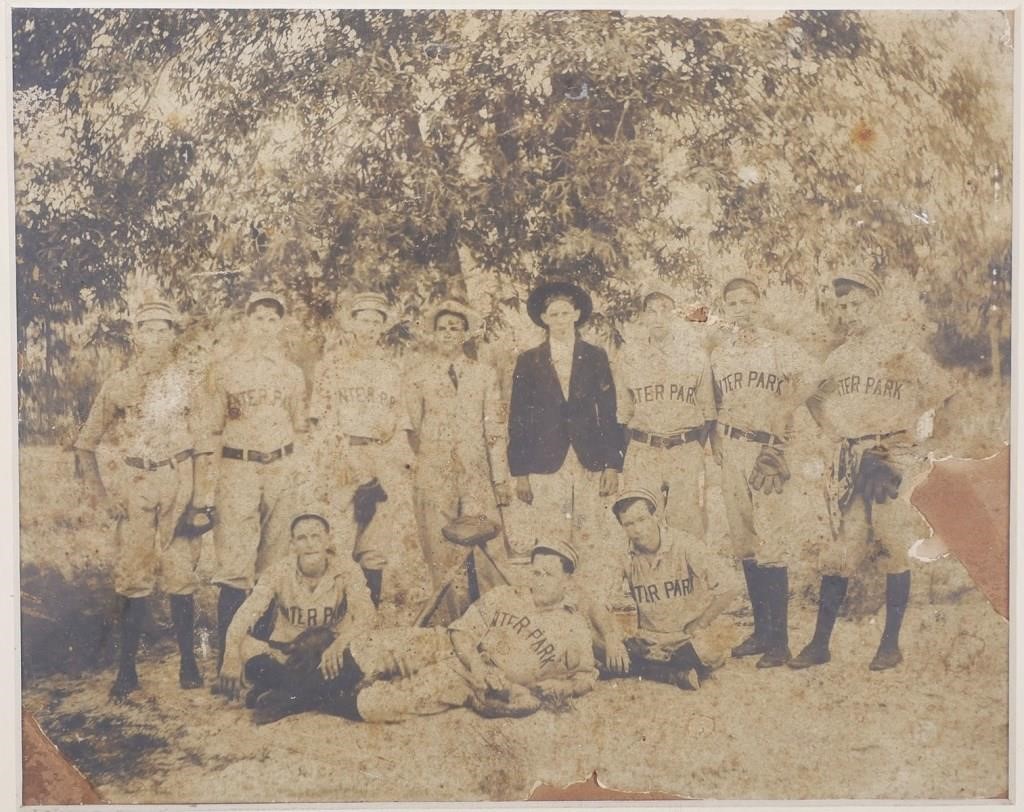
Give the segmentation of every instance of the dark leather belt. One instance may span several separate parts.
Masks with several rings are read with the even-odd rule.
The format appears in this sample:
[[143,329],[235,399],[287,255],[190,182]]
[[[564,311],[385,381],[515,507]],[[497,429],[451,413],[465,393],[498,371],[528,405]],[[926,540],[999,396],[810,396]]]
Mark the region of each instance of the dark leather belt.
[[724,424],[719,423],[716,428],[724,435],[733,439],[743,439],[765,445],[776,445],[780,446],[785,445],[784,440],[769,432],[763,431],[751,431]]
[[252,450],[245,450],[226,446],[222,448],[222,456],[225,458],[251,461],[266,464],[277,460],[289,455],[293,452],[294,448],[293,444],[289,443],[283,447],[270,452],[263,452]]
[[382,445],[384,441],[374,438],[350,435],[348,438],[349,446]]
[[186,449],[171,457],[159,461],[153,460],[149,460],[139,457],[125,457],[124,460],[127,465],[143,470],[152,471],[164,466],[173,466],[193,456],[193,449]]
[[889,438],[895,436],[907,433],[907,430],[898,430],[879,434],[870,434],[857,437],[847,438],[843,438],[848,442],[852,444],[870,440],[878,442]]
[[629,430],[630,440],[657,448],[667,449],[700,439],[703,435],[704,427],[694,427],[672,435],[664,435],[654,434],[631,428]]

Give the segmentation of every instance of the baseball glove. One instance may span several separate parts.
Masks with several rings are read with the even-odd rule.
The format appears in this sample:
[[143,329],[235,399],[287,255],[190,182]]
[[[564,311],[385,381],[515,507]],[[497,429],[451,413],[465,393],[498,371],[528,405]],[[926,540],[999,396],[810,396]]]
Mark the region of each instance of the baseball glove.
[[860,492],[868,503],[874,502],[879,504],[897,498],[902,480],[902,473],[893,463],[888,452],[884,447],[877,446],[866,450],[862,454],[857,474],[857,483],[856,490]]
[[190,503],[179,519],[175,531],[175,536],[189,539],[198,538],[213,528],[216,522],[216,516],[214,507],[196,508]]
[[468,706],[477,713],[486,718],[521,717],[532,714],[542,706],[542,701],[528,689],[518,684],[512,684],[508,690],[502,691],[495,691],[491,689],[484,691],[474,691],[470,698]]
[[365,529],[370,523],[375,515],[378,503],[387,501],[388,495],[376,477],[368,482],[362,484],[357,487],[352,497],[353,513],[354,520],[358,527]]
[[496,537],[499,533],[500,529],[497,524],[485,516],[462,516],[446,525],[442,530],[442,534],[447,541],[456,544],[469,547],[482,544]]
[[789,480],[791,475],[782,450],[777,447],[763,444],[753,469],[748,479],[748,483],[752,489],[767,494],[782,493],[785,482]]
[[335,640],[334,630],[327,626],[314,626],[306,629],[294,640],[282,646],[281,650],[287,657],[285,667],[294,674],[310,674],[318,669],[324,652]]

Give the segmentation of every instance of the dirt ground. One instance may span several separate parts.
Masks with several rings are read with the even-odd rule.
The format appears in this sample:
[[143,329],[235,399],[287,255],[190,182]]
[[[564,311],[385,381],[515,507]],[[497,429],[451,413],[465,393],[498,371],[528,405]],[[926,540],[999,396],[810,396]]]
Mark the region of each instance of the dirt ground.
[[[1006,797],[1008,734],[1008,626],[973,586],[960,564],[950,557],[914,567],[912,600],[902,638],[906,663],[891,672],[873,673],[867,670],[882,624],[880,577],[869,566],[851,586],[848,616],[840,619],[833,641],[833,663],[807,671],[757,670],[751,660],[730,661],[698,693],[631,679],[608,681],[561,713],[544,711],[520,720],[485,720],[465,709],[396,725],[373,726],[310,713],[256,728],[245,711],[206,690],[180,691],[173,643],[155,633],[139,661],[143,688],[123,707],[106,702],[111,680],[109,629],[98,629],[91,662],[84,653],[60,674],[44,659],[24,671],[23,706],[109,803],[524,800],[538,783],[563,786],[597,774],[603,786],[630,791],[658,791],[699,799],[965,799]],[[22,568],[67,579],[66,595],[38,594],[23,605],[24,647],[53,652],[61,648],[39,637],[102,605],[106,540],[74,494],[29,487],[22,501]],[[792,577],[791,638],[794,651],[812,634],[816,584],[809,567],[796,566]],[[66,455],[52,448],[22,451],[22,475],[50,483],[69,481]],[[200,629],[198,646],[207,682],[213,680],[214,658],[206,629]],[[748,614],[739,603],[733,611],[736,638],[747,632]],[[721,532],[720,505],[709,503],[712,537]]]

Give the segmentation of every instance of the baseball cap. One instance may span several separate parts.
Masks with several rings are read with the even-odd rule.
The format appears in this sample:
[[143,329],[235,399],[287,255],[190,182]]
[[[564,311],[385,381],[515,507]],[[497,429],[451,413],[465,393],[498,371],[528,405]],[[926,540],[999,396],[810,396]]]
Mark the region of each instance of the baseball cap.
[[630,500],[639,499],[646,501],[653,507],[655,512],[660,508],[659,501],[653,492],[647,489],[641,488],[637,488],[625,491],[618,495],[612,505],[612,512],[617,514],[620,505]]
[[324,522],[329,531],[330,529],[330,521],[326,514],[327,511],[316,508],[308,508],[296,514],[292,519],[289,526],[290,531],[293,531],[297,523],[304,519],[315,518]]
[[566,541],[556,539],[548,541],[535,541],[532,553],[544,552],[557,555],[571,564],[573,572],[578,568],[579,560],[578,554],[574,547]]
[[359,311],[366,310],[374,310],[381,313],[387,321],[390,317],[390,308],[387,300],[385,296],[379,293],[371,292],[358,294],[353,298],[347,312],[352,315]]
[[141,324],[142,322],[154,320],[164,320],[176,325],[179,321],[180,317],[176,310],[169,302],[162,300],[152,300],[142,304],[136,312],[133,319],[134,324]]
[[247,315],[256,304],[265,303],[272,303],[276,305],[280,315],[283,317],[288,310],[283,297],[276,293],[264,290],[255,292],[248,298],[245,311]]
[[882,285],[880,278],[871,270],[867,269],[856,268],[856,269],[842,271],[835,274],[832,281],[847,280],[862,285],[877,296],[881,293]]

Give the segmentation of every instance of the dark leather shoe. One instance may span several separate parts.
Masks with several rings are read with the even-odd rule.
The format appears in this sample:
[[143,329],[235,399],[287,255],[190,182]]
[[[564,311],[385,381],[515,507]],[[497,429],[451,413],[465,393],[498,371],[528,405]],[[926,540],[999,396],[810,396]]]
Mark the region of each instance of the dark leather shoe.
[[788,647],[772,647],[755,663],[758,668],[770,668],[783,666],[789,662],[792,656]]
[[870,664],[869,669],[873,671],[881,671],[894,668],[903,662],[903,657],[901,651],[897,648],[891,649],[879,649]]
[[195,659],[185,659],[180,663],[179,670],[179,684],[182,689],[195,689],[203,686],[204,681]]
[[752,634],[731,650],[732,657],[736,658],[764,654],[769,650],[769,641],[759,638]]
[[831,658],[829,648],[812,644],[808,644],[796,657],[788,661],[788,667],[796,669],[801,669],[824,664],[829,662]]

